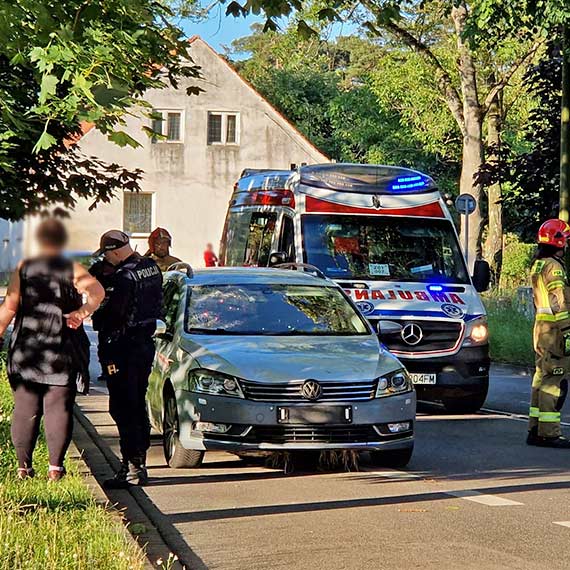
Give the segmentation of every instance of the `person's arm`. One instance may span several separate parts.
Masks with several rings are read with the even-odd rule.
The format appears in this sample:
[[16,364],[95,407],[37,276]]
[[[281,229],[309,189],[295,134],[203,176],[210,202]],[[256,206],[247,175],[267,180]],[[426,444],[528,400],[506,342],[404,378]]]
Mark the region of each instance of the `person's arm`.
[[105,291],[97,279],[92,275],[80,264],[74,262],[74,286],[80,294],[86,296],[86,302],[77,310],[65,315],[68,327],[75,329],[82,325],[83,320],[95,312],[105,297]]
[[3,302],[0,306],[0,349],[2,344],[2,338],[6,330],[17,312],[20,302],[20,271],[22,263],[20,262],[11,276],[7,290],[6,296]]

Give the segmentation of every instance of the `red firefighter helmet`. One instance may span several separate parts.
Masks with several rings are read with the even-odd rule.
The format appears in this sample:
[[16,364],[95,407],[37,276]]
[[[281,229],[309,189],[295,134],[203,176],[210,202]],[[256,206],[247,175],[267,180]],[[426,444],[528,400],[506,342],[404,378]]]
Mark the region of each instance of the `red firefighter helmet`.
[[550,219],[542,224],[538,232],[538,243],[541,244],[550,245],[559,248],[564,248],[567,243],[568,237],[570,237],[570,225],[562,220],[558,219]]
[[170,246],[172,242],[172,238],[170,234],[167,230],[163,228],[157,227],[149,236],[148,241],[149,247],[149,251],[154,254],[155,246],[155,242],[159,239],[168,239]]

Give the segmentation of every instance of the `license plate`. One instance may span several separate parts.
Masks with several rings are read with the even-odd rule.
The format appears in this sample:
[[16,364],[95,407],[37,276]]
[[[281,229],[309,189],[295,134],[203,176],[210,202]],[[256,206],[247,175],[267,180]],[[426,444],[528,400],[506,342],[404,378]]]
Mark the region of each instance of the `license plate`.
[[277,419],[280,424],[343,424],[352,422],[352,406],[301,406],[297,407],[277,407]]
[[437,376],[436,374],[422,373],[410,373],[410,376],[414,384],[429,384],[433,385],[436,384]]

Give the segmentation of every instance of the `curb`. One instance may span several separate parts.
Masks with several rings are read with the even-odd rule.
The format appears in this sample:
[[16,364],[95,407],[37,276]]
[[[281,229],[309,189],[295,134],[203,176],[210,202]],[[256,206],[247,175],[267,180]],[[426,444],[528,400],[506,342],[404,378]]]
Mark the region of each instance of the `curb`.
[[[155,568],[169,568],[169,570],[208,570],[200,558],[195,554],[167,518],[152,502],[142,488],[134,487],[128,490],[104,490],[100,485],[104,479],[111,477],[120,464],[119,460],[109,447],[102,441],[93,425],[76,404],[74,411],[75,420],[74,440],[83,455],[83,461],[92,474],[92,478],[107,505],[110,503],[115,506],[119,505],[123,527],[126,521],[130,535],[144,551],[148,562],[145,570]],[[172,554],[177,555],[178,560],[166,564]],[[160,558],[164,562],[162,567],[156,563]]]

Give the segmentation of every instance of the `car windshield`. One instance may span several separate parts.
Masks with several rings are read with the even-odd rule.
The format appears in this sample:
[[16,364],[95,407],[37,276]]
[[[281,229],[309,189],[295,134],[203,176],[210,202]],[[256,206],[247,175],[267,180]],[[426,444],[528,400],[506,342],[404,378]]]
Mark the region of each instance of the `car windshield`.
[[236,284],[234,285],[189,286],[185,325],[185,332],[199,334],[278,335],[370,335],[366,322],[346,299],[341,291],[335,287],[274,284]]
[[320,268],[328,277],[336,279],[358,279],[392,281],[454,283],[469,284],[468,274],[450,221],[424,218],[420,219],[380,216],[330,215],[305,215],[302,220],[303,236],[307,262]]

